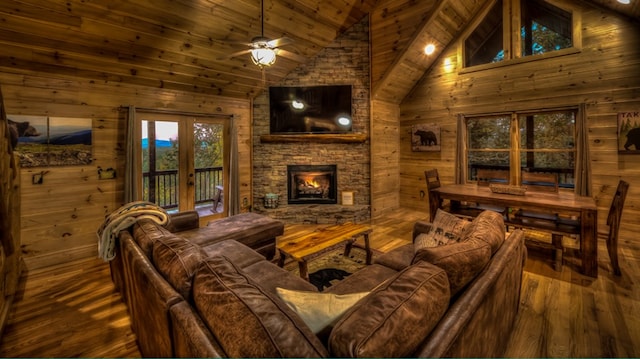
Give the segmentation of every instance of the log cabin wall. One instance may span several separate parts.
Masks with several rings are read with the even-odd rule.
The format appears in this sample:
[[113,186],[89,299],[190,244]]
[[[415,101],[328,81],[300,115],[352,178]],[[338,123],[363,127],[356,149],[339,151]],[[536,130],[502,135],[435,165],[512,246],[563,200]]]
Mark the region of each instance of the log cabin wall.
[[[623,179],[631,183],[623,214],[621,235],[640,232],[640,155],[617,154],[617,113],[640,111],[640,26],[637,21],[630,21],[605,10],[588,6],[583,2],[575,2],[581,14],[582,50],[577,53],[534,61],[520,62],[479,71],[459,72],[461,65],[458,59],[460,40],[452,42],[444,51],[435,66],[429,71],[401,104],[400,125],[400,202],[403,206],[427,211],[428,199],[420,194],[427,191],[423,171],[429,168],[438,168],[443,183],[453,183],[456,141],[456,114],[491,113],[501,111],[546,108],[586,104],[593,183],[593,194],[597,200],[599,228],[606,231],[606,216],[619,179]],[[441,126],[441,152],[411,152],[411,125],[435,123]],[[452,61],[453,69],[444,65],[444,61]]]
[[[138,107],[216,114],[233,114],[237,118],[239,141],[241,198],[251,199],[251,101],[157,88],[142,87],[112,82],[81,79],[44,72],[36,68],[17,71],[0,68],[0,79],[8,115],[40,115],[89,118],[93,119],[93,162],[89,165],[22,168],[21,220],[22,254],[27,269],[35,269],[86,257],[97,256],[97,244],[96,231],[107,214],[123,205],[123,188],[124,184],[126,111],[121,110],[120,106],[134,105]],[[98,167],[116,169],[116,179],[98,180]],[[32,184],[33,174],[43,174],[43,184]]]

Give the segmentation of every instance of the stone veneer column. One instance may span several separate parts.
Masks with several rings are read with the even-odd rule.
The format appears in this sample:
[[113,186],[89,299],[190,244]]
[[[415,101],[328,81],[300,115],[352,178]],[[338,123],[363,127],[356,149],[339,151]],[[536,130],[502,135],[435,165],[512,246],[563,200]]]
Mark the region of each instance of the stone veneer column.
[[[254,99],[253,108],[253,210],[290,223],[341,223],[346,221],[361,222],[371,218],[371,207],[370,188],[371,184],[370,161],[370,145],[368,140],[363,143],[315,143],[310,141],[305,143],[262,143],[259,136],[269,134],[269,111],[268,90]],[[370,77],[369,18],[365,18],[346,31],[308,63],[300,65],[285,78],[279,85],[284,86],[303,86],[349,84],[353,86],[352,101],[353,131],[369,136],[370,128]],[[338,204],[303,204],[287,205],[287,168],[288,164],[320,165],[329,164],[337,164]],[[276,193],[279,197],[279,206],[274,209],[265,208],[263,198],[266,193]],[[341,191],[354,191],[354,205],[343,206],[341,202]]]

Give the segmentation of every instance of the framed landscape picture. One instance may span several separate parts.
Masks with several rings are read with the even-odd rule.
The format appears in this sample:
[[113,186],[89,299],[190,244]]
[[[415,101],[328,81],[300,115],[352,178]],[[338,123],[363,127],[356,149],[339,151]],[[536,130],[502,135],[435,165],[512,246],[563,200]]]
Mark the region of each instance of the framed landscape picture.
[[633,112],[624,112],[618,113],[618,152],[621,154],[640,154],[640,111],[635,111]]
[[412,151],[416,152],[429,151],[441,151],[440,137],[440,126],[433,124],[420,124],[412,126],[411,135],[411,143]]
[[19,115],[7,115],[9,125],[13,127],[18,137],[17,145],[15,149],[19,157],[21,167],[37,167],[54,166],[84,165],[92,163],[92,118],[75,118]]

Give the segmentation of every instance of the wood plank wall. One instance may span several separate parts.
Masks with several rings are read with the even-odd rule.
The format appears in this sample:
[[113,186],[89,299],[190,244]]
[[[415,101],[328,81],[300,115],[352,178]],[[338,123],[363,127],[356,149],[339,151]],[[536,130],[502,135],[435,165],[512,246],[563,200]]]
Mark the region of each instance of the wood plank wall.
[[[33,269],[97,255],[97,244],[96,231],[107,214],[123,205],[125,153],[125,125],[126,111],[121,110],[120,106],[134,105],[140,107],[217,114],[232,114],[237,116],[239,139],[241,198],[251,199],[251,101],[242,99],[236,99],[157,88],[145,88],[104,81],[82,80],[64,75],[55,75],[33,69],[22,71],[0,69],[0,82],[5,98],[5,103],[8,115],[43,115],[67,117],[93,118],[93,163],[86,166],[68,166],[22,169],[21,228],[23,258],[28,269]],[[97,167],[116,169],[116,180],[98,180]],[[43,184],[32,184],[33,174],[43,174]]]
[[398,119],[399,115],[399,105],[380,100],[372,100],[371,112],[372,118],[371,127],[371,199],[372,217],[377,217],[385,214],[400,206],[400,199],[398,195],[400,188],[400,165],[399,140],[400,136]]
[[[455,41],[443,52],[436,65],[423,78],[401,105],[400,122],[400,202],[402,206],[423,210],[428,208],[427,198],[420,196],[421,191],[427,191],[423,171],[429,168],[438,168],[443,183],[453,183],[455,156],[456,114],[490,113],[500,111],[546,108],[586,103],[594,195],[597,200],[599,229],[606,230],[606,216],[619,179],[624,179],[631,184],[624,210],[621,231],[628,234],[640,232],[640,155],[617,154],[617,114],[621,112],[640,112],[640,25],[603,10],[590,7],[583,2],[578,2],[582,20],[582,50],[578,53],[535,61],[522,62],[480,71],[460,72],[459,47],[461,41]],[[435,123],[441,125],[442,151],[438,153],[412,152],[410,145],[410,132],[412,124]],[[443,63],[449,59],[455,68],[451,70]]]

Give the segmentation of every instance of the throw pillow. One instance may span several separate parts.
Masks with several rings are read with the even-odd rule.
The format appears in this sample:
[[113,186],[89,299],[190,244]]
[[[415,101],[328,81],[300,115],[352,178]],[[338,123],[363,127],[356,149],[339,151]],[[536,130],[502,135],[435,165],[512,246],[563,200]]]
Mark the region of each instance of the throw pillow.
[[440,268],[426,262],[419,262],[400,272],[394,277],[386,281],[361,300],[359,304],[348,310],[336,324],[329,337],[329,352],[334,357],[361,357],[367,358],[384,357],[409,357],[439,322],[446,311],[450,301],[450,289],[446,273]]
[[492,254],[493,256],[503,243],[505,238],[505,226],[502,214],[489,210],[485,210],[476,217],[466,228],[459,241],[465,241],[477,238],[487,243],[491,246]]
[[419,251],[414,257],[413,263],[424,261],[431,263],[445,270],[447,274],[450,286],[451,296],[453,297],[479,274],[485,267],[491,258],[491,248],[489,244],[477,238],[474,238],[468,241],[455,243],[448,245],[431,248],[425,248]]
[[260,357],[327,357],[328,353],[318,338],[301,319],[284,302],[265,290],[225,256],[215,256],[203,261],[194,279],[193,292],[193,303],[203,321],[218,341],[227,356],[239,358]]
[[416,253],[423,248],[429,248],[452,243],[458,242],[461,236],[469,224],[470,222],[447,212],[438,209],[430,230],[426,233],[421,234],[417,236],[414,241],[414,252]]
[[329,293],[311,292],[290,290],[282,288],[276,288],[277,293],[280,297],[293,311],[297,313],[313,332],[317,334],[334,323],[350,308],[363,297],[369,294],[369,292],[363,292],[341,295]]
[[190,299],[193,278],[198,268],[203,257],[201,249],[187,240],[183,238],[173,235],[160,238],[154,242],[152,253],[153,263],[158,271],[186,300]]

